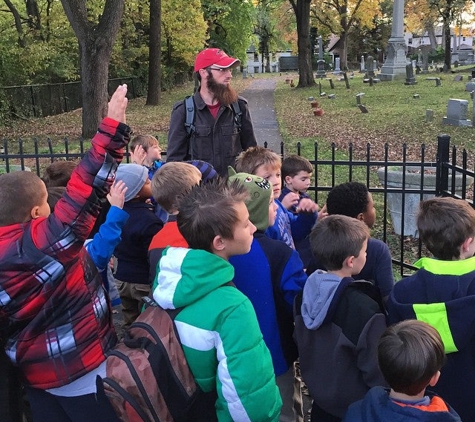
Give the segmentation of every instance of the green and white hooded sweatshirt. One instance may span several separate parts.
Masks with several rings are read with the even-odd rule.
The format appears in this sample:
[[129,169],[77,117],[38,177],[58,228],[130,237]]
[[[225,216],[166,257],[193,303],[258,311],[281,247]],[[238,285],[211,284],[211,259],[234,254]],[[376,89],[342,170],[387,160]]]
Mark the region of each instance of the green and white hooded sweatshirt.
[[165,309],[184,307],[175,320],[186,358],[197,383],[205,393],[217,389],[216,413],[219,421],[278,421],[281,407],[281,399],[276,383],[270,354],[263,340],[252,304],[245,296],[232,285],[228,284],[234,278],[234,270],[231,264],[218,256],[202,250],[168,247],[164,252],[159,264],[153,294],[154,300]]

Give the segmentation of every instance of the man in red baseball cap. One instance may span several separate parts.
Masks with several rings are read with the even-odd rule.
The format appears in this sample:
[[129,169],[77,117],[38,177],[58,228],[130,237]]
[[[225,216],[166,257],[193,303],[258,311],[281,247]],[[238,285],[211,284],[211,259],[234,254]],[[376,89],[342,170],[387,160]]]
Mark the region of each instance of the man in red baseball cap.
[[227,166],[234,166],[236,156],[242,151],[257,144],[251,118],[246,100],[238,95],[230,83],[232,79],[232,69],[240,63],[239,59],[231,57],[222,50],[215,48],[207,48],[198,53],[195,60],[194,70],[199,84],[199,88],[192,98],[193,102],[180,101],[175,104],[172,111],[168,136],[167,161],[203,160],[212,164],[218,173],[223,176],[227,175]]

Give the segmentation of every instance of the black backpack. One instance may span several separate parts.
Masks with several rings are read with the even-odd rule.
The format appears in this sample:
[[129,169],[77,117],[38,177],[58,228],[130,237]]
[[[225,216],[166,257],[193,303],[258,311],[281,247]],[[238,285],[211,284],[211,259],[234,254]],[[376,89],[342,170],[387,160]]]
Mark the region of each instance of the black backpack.
[[[195,113],[195,106],[193,96],[187,96],[184,100],[184,104],[186,112],[185,124],[185,128],[189,139],[189,155],[191,160],[194,160],[192,152],[191,143],[195,129],[194,123]],[[242,112],[239,105],[238,101],[231,104],[234,114],[234,125],[240,133],[242,124]]]
[[195,420],[196,407],[200,406],[204,394],[196,383],[185,358],[174,320],[182,308],[174,310],[164,310],[152,298],[144,298],[147,307],[131,325],[124,338],[109,354],[106,361],[106,377],[98,380],[98,393],[100,397],[106,396],[120,420],[126,422],[144,421],[149,422],[174,422]]

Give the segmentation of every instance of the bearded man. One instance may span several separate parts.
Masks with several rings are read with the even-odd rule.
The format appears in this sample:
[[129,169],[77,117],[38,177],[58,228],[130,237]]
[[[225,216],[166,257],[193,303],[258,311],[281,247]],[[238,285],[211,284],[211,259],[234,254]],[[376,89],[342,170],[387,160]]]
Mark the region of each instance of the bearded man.
[[[199,85],[198,89],[193,96],[193,107],[187,107],[185,101],[178,102],[174,105],[171,116],[168,136],[167,161],[203,160],[213,165],[217,172],[222,176],[227,175],[227,166],[234,166],[236,156],[242,151],[257,145],[250,114],[246,100],[238,95],[230,85],[233,67],[239,65],[239,60],[229,56],[222,50],[215,48],[207,48],[198,54],[195,61],[194,69]],[[193,108],[193,118],[191,131],[186,129],[187,109]]]

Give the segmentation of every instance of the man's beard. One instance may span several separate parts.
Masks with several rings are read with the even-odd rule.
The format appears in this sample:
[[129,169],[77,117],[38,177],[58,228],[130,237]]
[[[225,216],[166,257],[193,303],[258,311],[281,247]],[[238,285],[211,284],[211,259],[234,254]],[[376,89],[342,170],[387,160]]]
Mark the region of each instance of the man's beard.
[[213,76],[211,71],[209,69],[208,73],[207,86],[208,91],[212,93],[214,98],[223,106],[227,106],[237,101],[238,99],[238,95],[236,91],[229,84],[227,85],[217,83]]

